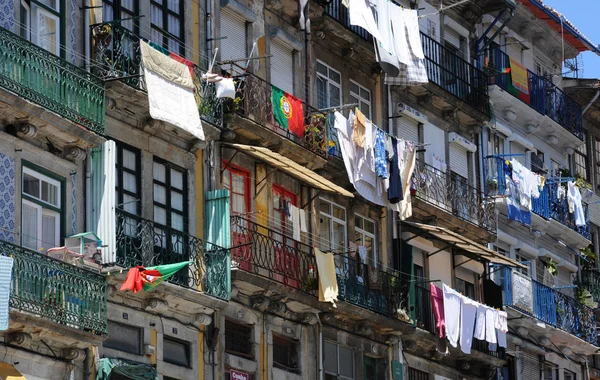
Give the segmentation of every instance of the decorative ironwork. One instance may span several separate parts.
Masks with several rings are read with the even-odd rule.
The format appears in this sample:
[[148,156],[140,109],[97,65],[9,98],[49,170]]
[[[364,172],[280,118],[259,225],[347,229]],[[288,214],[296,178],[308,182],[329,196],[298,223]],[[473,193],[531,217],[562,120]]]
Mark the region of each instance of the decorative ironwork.
[[191,261],[187,271],[183,270],[171,277],[168,281],[178,285],[202,291],[215,297],[226,300],[230,298],[230,254],[229,249],[223,248],[171,227],[165,226],[126,212],[122,210],[117,210],[117,264],[126,268],[138,266],[151,266]]
[[0,86],[41,106],[99,135],[105,135],[105,92],[104,83],[99,78],[34,44],[5,29],[0,27]]
[[[532,212],[545,219],[553,219],[567,227],[577,232],[585,238],[590,239],[590,229],[589,206],[586,202],[582,202],[586,221],[586,225],[582,226],[576,226],[575,221],[574,214],[569,211],[568,203],[566,197],[566,183],[548,182],[540,192],[540,196],[536,199],[532,199]],[[506,196],[507,194],[506,178],[508,169],[505,163],[505,159],[501,157],[488,157],[485,162],[487,194],[491,195]],[[559,195],[559,186],[564,188]]]
[[[146,91],[142,69],[142,64],[139,37],[117,22],[109,22],[96,25],[92,28],[94,47],[95,73],[102,78],[117,78],[128,85],[142,91]],[[223,118],[223,112],[222,99],[216,97],[215,84],[202,80],[202,76],[206,71],[194,63],[193,68],[194,91],[201,119],[217,126],[222,126]]]
[[231,74],[238,79],[236,97],[233,101],[229,101],[225,112],[234,113],[255,122],[277,134],[282,136],[292,141],[314,153],[324,157],[326,153],[327,135],[326,115],[302,101],[304,117],[304,135],[300,137],[289,130],[282,127],[274,120],[272,98],[272,91],[273,85],[255,75],[245,72],[236,76],[236,73],[243,71],[239,66],[231,65]]
[[[596,318],[592,309],[582,304],[573,298],[541,283],[531,279],[531,284],[533,299],[533,307],[532,311],[526,310],[521,306],[513,303],[513,297],[512,268],[502,268],[502,286],[504,294],[505,305],[510,306],[543,322],[563,330],[592,344],[598,346],[598,338],[596,330]],[[524,289],[518,289],[521,293]]]
[[7,256],[12,256],[14,260],[10,293],[10,307],[25,312],[74,328],[98,334],[107,334],[107,284],[105,276],[49,257],[39,253],[4,241],[0,241],[0,255]]
[[493,203],[485,201],[484,193],[471,186],[466,178],[460,176],[454,173],[447,173],[437,169],[425,163],[420,159],[416,161],[415,167],[411,181],[411,193],[421,200],[438,207],[448,212],[461,219],[485,229],[491,233],[495,233],[497,228],[497,223]]
[[[529,92],[528,96],[519,96],[509,89],[510,80],[510,76],[505,74],[490,75],[490,84],[497,85],[529,105],[539,113],[548,116],[564,128],[583,141],[583,119],[581,106],[548,79],[527,70],[529,85]],[[494,71],[499,72],[506,68],[510,68],[510,57],[498,48],[491,48],[489,54],[490,62],[490,66]]]

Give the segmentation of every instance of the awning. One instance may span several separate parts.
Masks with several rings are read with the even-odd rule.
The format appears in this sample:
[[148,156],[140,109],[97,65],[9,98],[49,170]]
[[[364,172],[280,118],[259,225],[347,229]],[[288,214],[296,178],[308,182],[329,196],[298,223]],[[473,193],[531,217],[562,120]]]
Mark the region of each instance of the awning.
[[272,151],[268,148],[238,144],[223,144],[224,146],[233,148],[246,154],[254,158],[265,162],[275,168],[308,184],[314,188],[325,191],[339,194],[348,197],[353,197],[352,193],[337,185],[311,170],[306,168],[290,159]]
[[471,258],[476,259],[480,258],[491,263],[527,269],[527,267],[519,262],[502,255],[484,246],[464,237],[459,234],[442,227],[434,226],[425,224],[403,221],[404,224],[417,228],[425,234],[433,237],[448,243],[451,247],[455,247],[465,251],[466,255]]
[[17,371],[13,365],[6,363],[0,363],[0,379],[3,380],[26,380],[26,378],[18,371]]

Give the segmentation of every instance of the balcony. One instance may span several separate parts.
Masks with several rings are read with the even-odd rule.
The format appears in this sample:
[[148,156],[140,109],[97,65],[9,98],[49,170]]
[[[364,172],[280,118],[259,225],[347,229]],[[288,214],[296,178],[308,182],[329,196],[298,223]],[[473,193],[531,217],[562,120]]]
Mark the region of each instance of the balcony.
[[[594,311],[571,297],[519,273],[507,267],[501,269],[504,304],[521,313],[528,315],[541,322],[561,330],[594,346],[598,346],[598,338],[596,328],[596,319]],[[561,343],[567,346],[571,346],[575,343],[572,339],[550,331],[543,331],[558,347]]]
[[180,271],[170,278],[168,281],[179,286],[194,289],[220,299],[228,300],[230,296],[230,262],[229,249],[222,248],[174,228],[168,227],[126,212],[122,210],[117,210],[116,246],[117,264],[122,267],[127,268],[138,266],[151,266],[190,261],[189,269]]
[[590,292],[593,298],[593,302],[600,302],[600,270],[594,268],[592,269],[582,269],[581,274],[582,286]]
[[[253,74],[247,73],[236,75],[234,74],[241,71],[241,67],[231,66],[231,72],[239,81],[236,99],[228,102],[224,112],[235,115],[250,122],[242,124],[234,122],[227,125],[248,140],[260,138],[266,139],[275,144],[282,138],[292,143],[287,146],[285,150],[294,151],[294,146],[303,148],[321,157],[326,157],[326,115],[302,101],[304,125],[304,132],[302,136],[298,136],[288,129],[282,127],[275,121],[273,113],[272,95],[273,85]],[[307,161],[306,151],[302,149],[296,153],[300,162]],[[265,130],[270,132],[265,135]]]
[[[313,250],[310,246],[294,240],[281,232],[263,226],[241,216],[231,216],[232,244],[232,263],[240,270],[252,273],[313,296],[318,296],[318,277],[316,261]],[[335,263],[339,294],[337,299],[387,317],[408,321],[408,312],[407,297],[409,280],[396,274],[360,263],[346,255],[336,255]]]
[[[93,25],[92,30],[94,69],[96,75],[112,82],[118,81],[129,86],[141,91],[145,91],[144,77],[141,68],[140,37],[136,35],[115,21]],[[218,127],[222,126],[223,118],[222,99],[217,98],[214,84],[201,79],[207,71],[194,64],[193,69],[194,90],[201,119]],[[125,96],[131,97],[131,93]],[[147,106],[147,101],[143,103]]]
[[100,136],[105,136],[105,88],[102,80],[84,70],[49,52],[5,29],[0,28],[0,87],[32,102]]
[[[436,208],[416,206],[421,210],[412,210],[416,213],[423,212],[427,214],[435,213],[443,219],[447,219],[450,225],[454,225],[457,218],[469,224],[485,230],[491,234],[496,234],[496,218],[494,210],[494,205],[487,202],[483,193],[471,185],[467,179],[454,173],[443,172],[425,163],[419,159],[416,163],[411,182],[411,192],[419,201]],[[454,218],[448,219],[449,214]],[[480,240],[480,236],[473,240]]]
[[[584,202],[582,204],[586,218],[586,226],[576,226],[574,218],[574,214],[570,213],[567,201],[566,196],[558,198],[558,186],[566,186],[566,182],[558,182],[558,179],[547,178],[545,187],[540,193],[540,198],[532,200],[532,212],[545,220],[552,220],[557,222],[575,232],[586,240],[590,240],[590,228],[588,204]],[[507,192],[505,179],[506,173],[503,157],[487,157],[485,166],[486,172],[486,180],[487,194],[492,195],[505,196]],[[582,244],[587,247],[589,241],[586,245],[584,240]],[[575,240],[582,240],[574,238],[574,243],[578,243]],[[536,223],[533,219],[531,223]]]
[[14,260],[11,286],[10,291],[10,305],[11,309],[64,325],[71,328],[101,335],[107,333],[107,286],[106,277],[100,274],[56,260],[39,253],[4,241],[0,241],[0,255],[11,256]]
[[[530,108],[548,119],[540,119],[538,115],[529,115],[523,111],[515,122],[522,122],[537,125],[548,135],[556,135],[559,144],[568,143],[575,147],[581,144],[583,137],[583,120],[581,106],[548,79],[535,74],[527,69],[527,74],[529,86],[529,94],[525,94],[512,86],[510,74],[497,74],[506,68],[510,68],[510,57],[500,49],[496,48],[489,51],[489,70],[494,73],[490,75],[489,82],[492,87],[494,85],[505,91],[493,91],[494,103],[497,107],[511,107],[512,103],[504,94],[509,94],[525,106],[514,110],[518,112]],[[568,140],[563,142],[561,138]]]

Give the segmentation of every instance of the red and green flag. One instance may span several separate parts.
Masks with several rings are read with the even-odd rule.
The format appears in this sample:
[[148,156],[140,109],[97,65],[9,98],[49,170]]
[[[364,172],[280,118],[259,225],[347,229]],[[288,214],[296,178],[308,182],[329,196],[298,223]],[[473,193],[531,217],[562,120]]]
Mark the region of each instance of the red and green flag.
[[188,261],[178,263],[161,265],[152,267],[148,267],[138,266],[130,269],[125,280],[120,289],[121,291],[130,290],[136,293],[142,290],[147,291],[151,290],[158,285],[172,276],[177,272],[190,264]]
[[288,93],[272,85],[272,97],[273,111],[275,120],[282,128],[290,131],[300,137],[304,137],[304,120],[303,103],[299,99]]

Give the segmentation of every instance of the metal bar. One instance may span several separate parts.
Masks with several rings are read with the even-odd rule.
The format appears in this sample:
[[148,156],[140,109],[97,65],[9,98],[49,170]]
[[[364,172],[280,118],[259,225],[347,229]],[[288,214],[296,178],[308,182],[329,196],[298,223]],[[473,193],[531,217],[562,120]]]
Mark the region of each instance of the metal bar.
[[334,112],[339,110],[343,110],[349,108],[357,107],[360,104],[356,103],[353,103],[349,104],[345,104],[340,106],[332,107],[321,109],[318,110],[321,112],[329,112],[333,111]]
[[487,39],[482,48],[477,51],[480,52],[486,49],[489,44],[496,38],[508,23],[514,16],[514,10],[511,10],[509,16],[498,29],[492,36],[491,38]]
[[476,41],[476,45],[478,50],[478,53],[484,49],[485,48],[479,49],[479,47],[480,43],[484,40],[485,36],[491,31],[496,24],[506,12],[508,10],[504,9],[503,9],[490,25],[484,32],[480,38]]
[[416,234],[413,236],[405,240],[404,239],[405,243],[407,243],[411,240],[415,238],[421,237],[422,236],[428,233],[427,231],[423,231],[421,233],[417,234]]
[[237,59],[229,60],[218,62],[218,65],[222,65],[231,64],[238,62],[252,60],[258,59],[269,58],[273,57],[273,55],[264,55],[266,56],[250,57],[241,58]]
[[313,197],[312,197],[300,208],[303,209],[315,199],[322,191],[323,190],[318,190]]
[[236,156],[239,152],[239,150],[236,150],[233,156],[227,162],[227,163],[223,169],[222,169],[220,174],[222,175],[224,171],[228,168]]
[[428,254],[427,257],[428,258],[438,253],[454,246],[454,244],[450,244],[446,246],[433,252]]
[[[272,170],[268,172],[266,176],[257,183],[256,182],[255,189],[257,189],[253,198],[254,200],[262,190],[262,187],[259,191],[258,189],[259,185],[266,181],[271,174],[278,171],[278,169],[277,168],[273,168]],[[266,182],[265,185],[266,187]]]
[[146,16],[142,15],[137,15],[139,16],[134,16],[126,18],[108,21],[97,23],[89,25],[90,29],[91,28],[101,25],[108,24],[121,23],[122,21],[126,21],[138,19]]
[[143,74],[134,74],[136,75],[131,75],[119,77],[115,77],[107,78],[103,79],[104,82],[108,82],[125,80],[133,78],[137,78],[142,77],[145,75]]
[[518,157],[525,156],[525,154],[499,154],[495,155],[491,155],[485,156],[486,160],[488,158],[494,158],[511,157]]
[[454,268],[456,268],[465,264],[471,261],[475,261],[473,260],[478,261],[472,258],[469,258],[469,259],[465,261],[460,263],[461,264],[454,265]]

